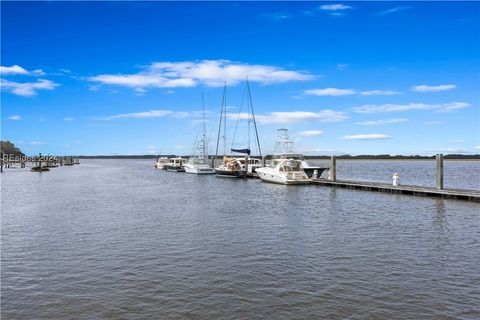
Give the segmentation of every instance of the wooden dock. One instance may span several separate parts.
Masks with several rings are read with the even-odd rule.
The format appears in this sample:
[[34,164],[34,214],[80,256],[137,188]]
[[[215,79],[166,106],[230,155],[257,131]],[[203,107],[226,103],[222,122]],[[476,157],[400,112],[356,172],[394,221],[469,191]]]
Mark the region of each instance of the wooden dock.
[[395,186],[386,183],[366,182],[339,180],[333,181],[320,179],[312,182],[315,185],[319,185],[324,186],[368,191],[389,193],[394,194],[402,194],[419,196],[442,197],[440,198],[471,201],[480,203],[480,191],[475,190],[453,189],[438,189],[426,187],[405,185]]

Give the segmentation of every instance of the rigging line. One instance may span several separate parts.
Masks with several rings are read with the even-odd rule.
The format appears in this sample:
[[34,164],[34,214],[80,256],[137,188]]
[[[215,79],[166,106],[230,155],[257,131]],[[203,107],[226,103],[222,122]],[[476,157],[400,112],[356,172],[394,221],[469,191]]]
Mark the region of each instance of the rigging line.
[[[222,104],[220,116],[218,131],[217,138],[216,150],[215,157],[214,159],[216,160],[218,155],[219,142],[220,138],[221,126],[222,122],[223,110],[223,103],[225,99],[226,89],[226,83],[225,83],[223,95],[222,100]],[[212,166],[214,162],[214,161],[213,159],[212,162]]]
[[247,83],[249,99],[252,113],[252,117],[254,125],[256,137],[257,145],[259,152],[260,157],[262,156],[258,133],[255,116],[253,108],[253,104],[252,99],[250,88],[248,78],[247,79]]
[[238,125],[240,121],[241,113],[241,112],[243,109],[244,98],[245,94],[246,88],[244,88],[243,92],[240,106],[238,116],[237,114],[237,119],[235,128],[234,135],[232,140],[231,149],[233,149],[236,136]]

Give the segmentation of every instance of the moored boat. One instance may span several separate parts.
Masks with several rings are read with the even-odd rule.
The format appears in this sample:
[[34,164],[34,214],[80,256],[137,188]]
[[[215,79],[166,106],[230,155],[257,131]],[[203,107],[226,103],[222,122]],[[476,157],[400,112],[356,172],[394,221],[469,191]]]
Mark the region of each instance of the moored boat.
[[171,158],[169,159],[169,163],[165,165],[165,169],[168,171],[177,172],[185,172],[184,164],[186,160],[180,157],[174,157],[176,158]]
[[275,183],[288,185],[297,184],[307,184],[311,182],[311,181],[305,172],[302,168],[301,161],[292,159],[283,159],[276,162],[277,163],[272,162],[271,166],[267,167],[263,167],[256,169],[257,174],[263,181]]
[[169,165],[169,159],[166,157],[159,157],[156,159],[155,166],[154,164],[155,168],[166,170],[165,169],[165,167],[168,163]]
[[302,154],[295,152],[293,147],[294,143],[290,139],[288,133],[288,129],[281,128],[277,130],[277,138],[275,143],[274,152],[272,160],[272,163],[274,166],[280,162],[286,159],[297,160],[301,162],[301,166],[309,178],[313,179],[317,179],[321,176],[324,171],[330,169],[326,167],[313,166],[306,160]]
[[199,174],[215,174],[215,170],[209,166],[208,161],[208,142],[206,132],[205,121],[205,117],[204,96],[202,91],[202,116],[203,114],[202,123],[202,138],[195,141],[193,150],[192,155],[188,160],[184,167],[186,173]]

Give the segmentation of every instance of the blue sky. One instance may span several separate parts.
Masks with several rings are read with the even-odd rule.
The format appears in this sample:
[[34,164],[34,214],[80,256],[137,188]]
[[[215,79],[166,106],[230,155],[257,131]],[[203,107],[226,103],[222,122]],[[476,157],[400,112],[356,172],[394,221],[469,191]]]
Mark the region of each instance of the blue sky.
[[[2,139],[12,141],[27,153],[74,154],[188,154],[201,127],[202,91],[205,95],[207,130],[211,139],[210,152],[214,151],[224,81],[228,83],[227,102],[229,115],[227,135],[231,142],[245,87],[245,78],[249,77],[262,148],[266,152],[272,152],[276,128],[288,128],[296,143],[296,149],[307,154],[403,154],[480,153],[480,97],[479,30],[480,2],[254,2],[238,3],[206,2],[201,3],[157,2],[134,3],[122,2],[42,2],[38,3],[2,2],[1,19],[1,128]],[[240,129],[235,140],[241,142],[246,133]]]

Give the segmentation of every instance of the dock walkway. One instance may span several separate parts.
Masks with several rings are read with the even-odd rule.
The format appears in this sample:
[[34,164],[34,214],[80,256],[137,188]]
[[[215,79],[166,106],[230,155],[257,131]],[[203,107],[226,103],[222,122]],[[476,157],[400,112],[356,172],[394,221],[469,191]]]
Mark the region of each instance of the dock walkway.
[[386,183],[368,182],[341,180],[332,181],[320,179],[313,181],[313,185],[317,185],[350,189],[354,189],[367,191],[382,192],[396,194],[403,194],[419,196],[424,196],[439,197],[449,199],[465,200],[480,203],[480,191],[476,190],[452,189],[440,189],[418,186],[406,185],[394,186]]

